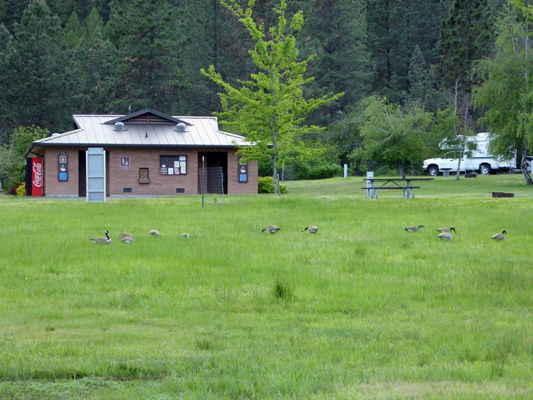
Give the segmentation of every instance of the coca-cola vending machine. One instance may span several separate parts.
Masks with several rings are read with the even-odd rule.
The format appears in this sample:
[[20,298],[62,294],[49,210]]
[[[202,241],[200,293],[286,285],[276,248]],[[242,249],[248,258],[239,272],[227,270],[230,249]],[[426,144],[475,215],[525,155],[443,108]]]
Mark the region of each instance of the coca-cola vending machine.
[[34,197],[38,197],[42,196],[43,192],[43,167],[42,158],[32,158],[32,170],[31,177],[32,175],[31,194]]

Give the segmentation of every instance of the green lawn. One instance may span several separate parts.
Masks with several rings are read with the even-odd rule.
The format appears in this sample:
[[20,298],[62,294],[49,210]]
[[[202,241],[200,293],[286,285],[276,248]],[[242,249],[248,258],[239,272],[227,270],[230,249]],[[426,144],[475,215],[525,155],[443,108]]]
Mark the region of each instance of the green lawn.
[[[533,196],[520,196],[532,192],[521,175],[499,175],[466,179],[440,178],[423,184],[415,199],[405,200],[394,191],[375,200],[366,199],[362,178],[287,183],[290,193],[279,198],[271,195],[226,197],[223,202],[210,199],[202,210],[200,196],[115,200],[100,205],[77,200],[20,199],[0,197],[0,398],[31,399],[511,399],[533,399],[532,227]],[[458,230],[451,242],[440,242],[436,228],[452,226]],[[114,241],[109,245],[94,245],[88,238],[101,235],[108,228]],[[116,240],[122,230],[134,234],[136,243],[127,245]],[[514,192],[515,199],[491,199],[490,191]],[[258,234],[269,223],[283,228],[277,235]],[[509,233],[502,243],[490,239],[492,235],[505,229]],[[302,233],[301,229],[311,224],[320,226],[319,234]],[[425,225],[419,233],[406,233],[405,225]],[[162,237],[148,237],[149,229],[160,229]],[[182,232],[190,232],[191,239],[179,239]]]

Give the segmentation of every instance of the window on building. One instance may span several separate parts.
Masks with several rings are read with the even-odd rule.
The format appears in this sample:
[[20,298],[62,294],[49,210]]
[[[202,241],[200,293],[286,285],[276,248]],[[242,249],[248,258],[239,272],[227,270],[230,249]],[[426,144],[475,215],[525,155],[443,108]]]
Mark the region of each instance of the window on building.
[[183,175],[187,174],[187,156],[183,155],[175,155],[173,156],[160,156],[160,175]]
[[139,168],[139,183],[143,184],[147,184],[150,183],[149,178],[149,169],[147,168]]

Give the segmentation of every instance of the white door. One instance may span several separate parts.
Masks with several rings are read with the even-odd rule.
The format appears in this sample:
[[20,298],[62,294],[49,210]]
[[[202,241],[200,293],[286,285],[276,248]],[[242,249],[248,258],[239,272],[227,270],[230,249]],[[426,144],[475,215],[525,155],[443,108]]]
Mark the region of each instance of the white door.
[[106,197],[106,178],[105,180],[106,163],[105,152],[103,148],[89,148],[87,151],[87,158],[86,156],[87,164],[87,202],[104,202]]

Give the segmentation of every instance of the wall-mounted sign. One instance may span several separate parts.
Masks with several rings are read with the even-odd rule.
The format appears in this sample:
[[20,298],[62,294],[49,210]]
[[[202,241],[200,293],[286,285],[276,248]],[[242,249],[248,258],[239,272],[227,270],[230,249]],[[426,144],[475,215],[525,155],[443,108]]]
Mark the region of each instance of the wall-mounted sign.
[[60,152],[58,156],[58,180],[63,182],[64,181],[68,181],[68,158],[67,153],[65,150],[64,152]]
[[239,182],[244,183],[248,182],[248,167],[247,163],[245,163],[241,162],[242,157],[239,157],[238,168],[238,170]]
[[43,180],[43,176],[42,159],[40,158],[32,158],[32,190],[31,195],[37,197],[42,195]]
[[128,156],[122,156],[124,157],[120,157],[120,170],[130,170],[130,157]]

